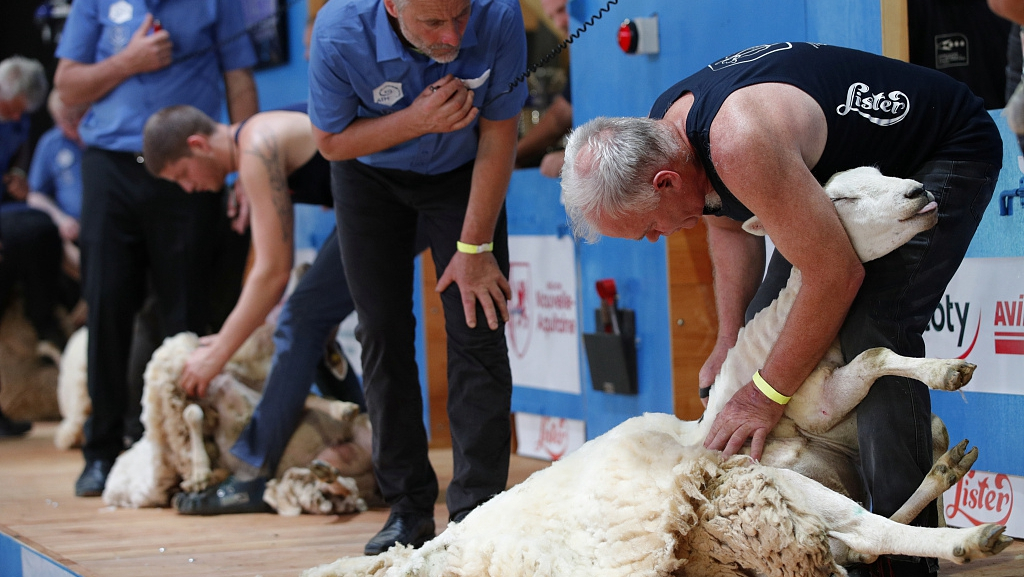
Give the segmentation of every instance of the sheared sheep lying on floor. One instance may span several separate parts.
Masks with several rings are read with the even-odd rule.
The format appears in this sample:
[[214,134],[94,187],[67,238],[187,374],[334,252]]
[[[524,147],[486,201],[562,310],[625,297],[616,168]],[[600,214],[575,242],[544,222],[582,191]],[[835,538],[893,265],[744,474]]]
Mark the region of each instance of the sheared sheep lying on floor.
[[[200,491],[224,479],[241,463],[229,450],[242,432],[260,398],[260,394],[232,376],[237,373],[253,379],[265,377],[267,370],[258,368],[270,354],[261,343],[269,338],[269,331],[253,335],[259,342],[246,344],[226,367],[226,372],[214,378],[203,400],[188,399],[178,384],[185,362],[199,343],[195,334],[182,333],[166,339],[154,354],[145,371],[142,416],[145,432],[141,439],[117,459],[110,473],[103,496],[107,504],[126,507],[166,506],[173,493],[180,489],[189,492]],[[263,498],[281,514],[316,513],[347,513],[367,509],[355,476],[367,492],[373,491],[369,422],[355,404],[309,396],[303,419],[288,444],[277,469],[276,478],[268,483]],[[343,463],[334,460],[344,471],[322,462],[311,465],[326,449],[348,444],[349,461]]]
[[[795,471],[768,463],[796,466],[809,459],[805,474],[819,474],[837,459],[837,452],[818,451],[816,440],[857,445],[848,418],[879,374],[909,375],[936,389],[956,390],[968,381],[974,366],[957,360],[906,359],[884,350],[868,351],[844,367],[840,356],[830,353],[789,404],[784,418],[769,439],[761,464],[739,455],[723,460],[720,453],[703,450],[703,442],[716,415],[761,363],[788,312],[800,280],[796,271],[788,287],[773,306],[760,314],[742,331],[715,384],[706,414],[700,421],[682,421],[670,415],[649,414],[626,421],[565,458],[477,508],[420,549],[396,546],[380,556],[349,558],[305,572],[306,577],[349,576],[558,576],[584,574],[599,576],[844,576],[843,562],[867,562],[884,553],[936,557],[960,563],[998,553],[1010,543],[999,524],[965,529],[911,527],[870,513],[842,493],[844,476],[824,478],[834,489]],[[876,169],[863,168],[836,175],[825,188],[831,196],[857,200],[836,206],[859,257],[865,261],[882,256],[936,223],[935,204],[917,182],[883,177]],[[964,441],[937,465],[899,518],[909,520],[967,470],[974,454],[964,455]]]

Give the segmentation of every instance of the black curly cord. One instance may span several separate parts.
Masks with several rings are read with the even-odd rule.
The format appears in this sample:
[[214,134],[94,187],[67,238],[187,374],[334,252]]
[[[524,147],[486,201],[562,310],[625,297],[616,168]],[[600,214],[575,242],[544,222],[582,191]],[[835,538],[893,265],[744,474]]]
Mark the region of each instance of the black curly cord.
[[531,75],[558,55],[577,39],[590,27],[594,25],[596,21],[602,18],[604,14],[610,11],[612,6],[618,3],[620,0],[608,0],[608,2],[595,14],[567,38],[554,48],[550,52],[535,63],[531,65],[522,73],[509,83],[507,90],[496,95],[482,105],[487,106],[499,97],[509,94],[514,90],[516,86],[524,81]]

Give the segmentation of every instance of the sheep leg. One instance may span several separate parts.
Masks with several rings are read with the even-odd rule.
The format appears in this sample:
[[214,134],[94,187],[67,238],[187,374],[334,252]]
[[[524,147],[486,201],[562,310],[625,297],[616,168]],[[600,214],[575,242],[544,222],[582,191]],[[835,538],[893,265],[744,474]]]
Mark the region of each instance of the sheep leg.
[[189,492],[201,491],[207,487],[212,474],[210,459],[206,451],[203,436],[203,426],[204,414],[201,408],[195,404],[189,404],[183,411],[183,417],[189,434],[191,469],[189,477],[182,484],[182,488]]
[[824,375],[818,372],[811,377],[793,398],[785,414],[803,429],[820,434],[832,429],[848,415],[864,398],[875,381],[885,375],[901,376],[921,381],[931,389],[950,391],[958,390],[970,381],[977,365],[958,359],[909,358],[899,355],[888,349],[879,347],[864,351],[848,364]]
[[934,464],[917,490],[899,510],[889,518],[895,522],[906,524],[911,522],[931,502],[941,497],[944,492],[956,484],[972,467],[978,456],[978,448],[974,447],[969,451],[965,451],[969,440],[965,439],[940,457]]
[[1011,543],[1012,539],[1002,534],[1006,527],[995,524],[988,524],[966,529],[917,527],[901,524],[869,512],[853,501],[800,474],[784,469],[771,469],[787,497],[794,502],[803,502],[805,510],[816,511],[826,524],[829,536],[839,540],[856,553],[858,560],[869,561],[880,555],[891,554],[941,558],[960,564],[999,553]]
[[359,407],[357,404],[345,401],[331,400],[314,395],[310,395],[306,397],[305,405],[305,409],[309,411],[317,411],[322,413],[337,421],[344,423],[353,420],[359,413]]

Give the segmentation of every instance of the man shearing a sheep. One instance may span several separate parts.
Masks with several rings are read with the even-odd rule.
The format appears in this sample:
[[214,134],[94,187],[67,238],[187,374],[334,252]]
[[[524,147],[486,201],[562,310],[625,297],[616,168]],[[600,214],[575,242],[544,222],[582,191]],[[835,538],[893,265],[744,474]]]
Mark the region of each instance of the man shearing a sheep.
[[[151,116],[144,126],[143,145],[147,169],[156,177],[176,182],[187,192],[219,190],[228,174],[236,171],[249,203],[254,260],[237,302],[218,334],[204,336],[185,364],[180,386],[191,396],[204,397],[211,380],[221,372],[231,357],[266,319],[283,295],[290,278],[294,253],[294,203],[332,206],[329,165],[316,148],[308,115],[294,110],[266,111],[232,125],[217,122],[193,106],[179,105],[162,109]],[[259,405],[231,451],[251,467],[200,493],[176,495],[175,506],[182,514],[209,515],[268,511],[269,507],[262,499],[263,492],[302,416],[304,404],[332,329],[354,310],[335,234],[331,234],[281,310],[274,335],[275,353]],[[352,371],[339,387],[338,397],[363,405],[362,391]]]
[[[704,446],[732,455],[749,440],[751,457],[760,458],[766,435],[779,420],[788,401],[838,334],[846,362],[870,347],[886,347],[906,356],[924,356],[923,329],[968,248],[993,191],[1003,158],[1001,138],[983,103],[964,86],[937,72],[865,52],[811,43],[779,43],[753,47],[715,62],[671,87],[657,99],[648,118],[597,118],[576,129],[569,140],[562,173],[564,201],[578,235],[656,240],[706,219],[714,271],[719,330],[715,348],[700,372],[700,392],[704,398],[744,322],[778,295],[793,265],[803,272],[803,284],[789,318],[765,363],[715,420]],[[901,377],[888,377],[874,386],[857,411],[861,464],[872,511],[885,517],[896,511],[919,484],[931,465],[930,397],[924,384]],[[875,165],[886,175],[921,181],[938,201],[939,223],[887,257],[861,265],[822,185],[833,173],[863,165]],[[881,557],[872,567],[854,567],[851,575],[926,576],[937,573],[935,559]],[[764,278],[764,239],[746,234],[739,225],[753,214],[759,217],[776,248]],[[936,508],[929,507],[914,524],[936,526]]]

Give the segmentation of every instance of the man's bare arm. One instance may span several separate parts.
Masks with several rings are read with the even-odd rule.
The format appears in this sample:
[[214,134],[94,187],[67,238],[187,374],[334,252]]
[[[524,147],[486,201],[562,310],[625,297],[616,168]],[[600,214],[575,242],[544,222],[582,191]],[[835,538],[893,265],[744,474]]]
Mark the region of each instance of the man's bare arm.
[[191,355],[183,372],[181,384],[188,394],[203,397],[211,379],[219,373],[230,358],[263,322],[284,293],[289,279],[293,255],[293,231],[294,213],[288,190],[284,152],[273,134],[258,134],[259,126],[252,126],[246,138],[242,139],[239,149],[239,180],[246,188],[251,208],[251,223],[254,259],[237,302],[218,333],[205,338],[205,345]]
[[763,238],[749,234],[741,228],[741,223],[723,217],[706,217],[709,245],[714,273],[714,290],[718,322],[718,332],[715,347],[699,373],[699,387],[703,389],[712,385],[730,348],[735,345],[738,331],[745,323],[745,313],[759,286],[763,275],[765,263],[765,244]]
[[572,126],[572,105],[562,96],[558,95],[542,116],[537,124],[530,129],[517,144],[516,165],[520,167],[544,154],[549,146],[557,142]]
[[229,116],[232,123],[240,122],[259,112],[258,96],[252,70],[248,68],[225,71],[224,77],[226,96]]
[[[760,373],[782,395],[792,395],[831,345],[863,279],[863,269],[829,199],[810,170],[820,156],[826,137],[823,112],[809,96],[792,86],[764,84],[738,91],[729,97],[712,125],[713,159],[723,182],[760,220],[779,251],[802,273],[803,284],[785,324]],[[782,415],[782,408],[748,383],[730,402],[716,420],[705,444],[711,449],[723,448],[728,455],[738,451],[746,439],[752,438],[751,456],[758,459],[766,436]]]

